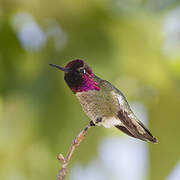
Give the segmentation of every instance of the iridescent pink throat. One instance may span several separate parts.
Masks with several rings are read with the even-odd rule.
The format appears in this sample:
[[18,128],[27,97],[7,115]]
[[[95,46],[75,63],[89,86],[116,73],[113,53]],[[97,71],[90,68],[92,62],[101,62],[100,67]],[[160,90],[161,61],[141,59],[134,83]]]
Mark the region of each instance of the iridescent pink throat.
[[72,89],[72,91],[76,93],[77,92],[86,92],[90,90],[93,90],[100,91],[100,88],[98,87],[98,83],[94,81],[92,77],[93,76],[93,72],[91,75],[84,74],[82,75],[83,81],[81,86],[80,86],[76,89]]

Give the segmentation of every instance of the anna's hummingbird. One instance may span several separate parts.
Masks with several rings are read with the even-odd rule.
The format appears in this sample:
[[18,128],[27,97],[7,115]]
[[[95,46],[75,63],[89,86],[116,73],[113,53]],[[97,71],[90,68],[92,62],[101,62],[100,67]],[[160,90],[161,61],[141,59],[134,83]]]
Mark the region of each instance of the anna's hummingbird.
[[76,96],[81,104],[84,111],[91,120],[92,125],[101,125],[106,128],[115,127],[122,131],[128,135],[145,141],[149,141],[155,143],[157,142],[156,138],[152,136],[150,132],[137,118],[132,111],[124,95],[116,88],[112,84],[105,80],[103,80],[95,75],[90,68],[87,63],[80,59],[76,59],[68,63],[64,68],[57,65],[51,64],[50,65],[64,71],[64,78],[67,84],[72,91]]

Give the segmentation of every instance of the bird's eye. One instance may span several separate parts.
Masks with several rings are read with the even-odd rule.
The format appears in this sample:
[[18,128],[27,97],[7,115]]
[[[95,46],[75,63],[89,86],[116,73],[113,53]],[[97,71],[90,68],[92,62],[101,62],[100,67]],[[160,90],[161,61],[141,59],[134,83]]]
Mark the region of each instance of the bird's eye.
[[79,72],[83,74],[87,72],[86,71],[85,69],[80,69]]

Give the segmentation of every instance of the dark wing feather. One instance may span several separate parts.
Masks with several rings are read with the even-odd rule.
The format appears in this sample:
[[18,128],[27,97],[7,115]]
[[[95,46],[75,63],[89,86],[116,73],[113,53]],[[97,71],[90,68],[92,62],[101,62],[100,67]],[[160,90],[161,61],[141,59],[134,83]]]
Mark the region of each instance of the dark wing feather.
[[117,125],[116,127],[115,125],[116,128],[120,130],[124,133],[132,137],[137,138],[124,126]]
[[146,141],[150,141],[154,143],[158,142],[157,141],[156,138],[152,136],[152,135],[146,127],[140,122],[136,119],[135,115],[131,114],[131,117],[126,111],[120,110],[119,109],[118,116],[121,121],[132,135],[131,136],[133,135],[133,137]]

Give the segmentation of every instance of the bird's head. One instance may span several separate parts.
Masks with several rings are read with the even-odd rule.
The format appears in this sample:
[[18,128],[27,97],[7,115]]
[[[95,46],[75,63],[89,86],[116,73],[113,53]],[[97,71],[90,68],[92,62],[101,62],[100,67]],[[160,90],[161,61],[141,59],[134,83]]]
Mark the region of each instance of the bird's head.
[[65,67],[65,68],[54,64],[50,64],[50,65],[59,69],[63,71],[64,71],[64,78],[66,82],[69,87],[74,93],[79,92],[86,92],[90,90],[95,90],[99,91],[100,89],[98,86],[98,84],[94,79],[93,77],[94,75],[91,69],[83,60],[77,59],[68,63]]

